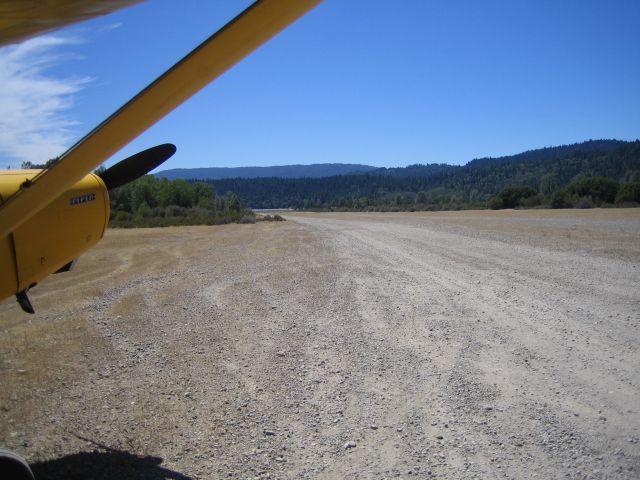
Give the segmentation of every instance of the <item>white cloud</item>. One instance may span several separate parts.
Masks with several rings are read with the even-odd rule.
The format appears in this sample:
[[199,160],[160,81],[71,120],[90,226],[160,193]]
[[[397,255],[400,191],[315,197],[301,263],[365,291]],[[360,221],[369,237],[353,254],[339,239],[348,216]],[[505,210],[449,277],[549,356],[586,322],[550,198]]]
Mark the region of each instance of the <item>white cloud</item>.
[[107,32],[121,27],[123,24],[122,22],[118,22],[116,23],[112,23],[104,26],[100,28],[99,32]]
[[61,47],[78,42],[74,38],[49,35],[28,40],[21,44],[0,49],[0,134],[0,154],[2,158],[0,168],[5,168],[7,162],[13,167],[19,167],[22,161],[30,161],[34,163],[43,163],[50,158],[60,155],[69,147],[74,137],[73,128],[77,123],[67,114],[73,103],[73,95],[83,88],[92,79],[72,77],[57,78],[48,71],[52,67],[61,63],[64,59],[61,53]]

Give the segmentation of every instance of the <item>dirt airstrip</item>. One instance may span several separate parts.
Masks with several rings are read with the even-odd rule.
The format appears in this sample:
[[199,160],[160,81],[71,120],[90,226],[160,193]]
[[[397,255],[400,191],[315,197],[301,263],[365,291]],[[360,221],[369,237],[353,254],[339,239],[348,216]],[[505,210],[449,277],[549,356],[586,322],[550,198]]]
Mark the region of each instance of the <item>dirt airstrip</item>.
[[31,291],[37,315],[22,314],[11,298],[0,303],[0,445],[27,457],[39,479],[110,478],[162,479],[213,478],[537,478],[636,479],[640,477],[640,209],[612,210],[340,214],[286,213],[287,222],[139,230],[111,230],[96,248],[82,256],[74,272],[54,276]]

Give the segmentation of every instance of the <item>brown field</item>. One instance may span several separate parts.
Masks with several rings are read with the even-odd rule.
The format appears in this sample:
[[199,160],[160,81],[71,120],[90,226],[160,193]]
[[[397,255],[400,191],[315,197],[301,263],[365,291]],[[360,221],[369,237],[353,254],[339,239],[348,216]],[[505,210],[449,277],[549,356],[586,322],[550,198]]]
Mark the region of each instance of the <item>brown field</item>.
[[0,445],[28,458],[38,479],[69,478],[457,478],[639,478],[640,466],[640,209],[596,209],[366,214],[285,213],[288,222],[138,230],[110,230],[98,246],[81,257],[74,272],[53,276],[31,292],[37,315],[24,315],[11,298],[0,303]]

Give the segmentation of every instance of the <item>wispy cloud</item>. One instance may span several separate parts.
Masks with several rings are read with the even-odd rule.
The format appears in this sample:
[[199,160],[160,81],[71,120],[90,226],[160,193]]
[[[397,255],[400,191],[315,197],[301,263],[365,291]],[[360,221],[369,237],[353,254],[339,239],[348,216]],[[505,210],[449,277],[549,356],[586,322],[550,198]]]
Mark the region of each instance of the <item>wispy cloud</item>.
[[5,168],[7,163],[13,167],[19,166],[22,161],[41,163],[64,152],[74,139],[73,128],[77,123],[69,115],[69,110],[73,104],[73,95],[82,89],[92,79],[73,77],[60,78],[49,72],[52,67],[61,63],[65,58],[62,54],[62,47],[79,42],[75,38],[50,35],[32,39],[16,46],[6,47],[0,50],[0,134],[0,156],[5,158],[0,167]]
[[112,30],[114,30],[121,27],[123,24],[122,22],[118,22],[116,23],[112,23],[104,26],[100,28],[99,32],[108,32]]

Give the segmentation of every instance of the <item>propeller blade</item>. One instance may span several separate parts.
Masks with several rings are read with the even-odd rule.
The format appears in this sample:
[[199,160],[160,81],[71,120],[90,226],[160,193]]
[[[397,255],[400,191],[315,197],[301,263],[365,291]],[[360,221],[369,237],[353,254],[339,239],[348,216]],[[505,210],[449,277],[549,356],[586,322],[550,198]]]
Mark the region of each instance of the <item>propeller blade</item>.
[[99,175],[109,190],[122,186],[146,174],[161,164],[173,155],[176,151],[175,145],[171,144],[163,144],[145,150],[131,156],[119,162],[100,174]]

